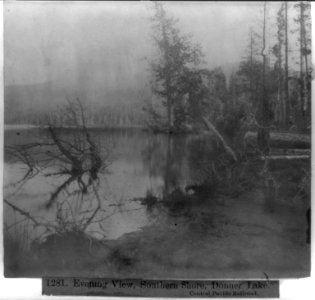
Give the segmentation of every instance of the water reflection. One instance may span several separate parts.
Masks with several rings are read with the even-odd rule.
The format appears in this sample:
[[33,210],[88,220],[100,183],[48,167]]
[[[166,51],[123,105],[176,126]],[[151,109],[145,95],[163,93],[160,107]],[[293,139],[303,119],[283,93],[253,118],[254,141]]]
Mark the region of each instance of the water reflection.
[[[23,131],[6,131],[5,136],[6,149],[5,154],[5,197],[15,212],[8,212],[8,216],[14,214],[16,219],[17,212],[24,212],[40,214],[43,226],[55,231],[80,229],[88,231],[99,237],[116,238],[126,232],[137,230],[151,222],[151,218],[145,211],[145,207],[138,201],[133,200],[144,196],[150,191],[156,195],[168,195],[179,188],[183,188],[189,181],[189,172],[187,158],[187,145],[189,138],[184,136],[176,137],[168,137],[161,135],[153,135],[140,131],[132,130],[90,131],[87,136],[75,130],[63,130],[53,131],[36,129]],[[101,172],[99,157],[106,158],[106,174]],[[97,141],[97,148],[101,152],[96,155],[88,139]],[[111,155],[108,154],[108,140],[111,146]],[[10,216],[5,220],[10,223]]]
[[[176,136],[154,135],[138,130],[90,130],[89,134],[97,143],[100,157],[107,156],[106,172],[97,172],[97,177],[91,177],[92,162],[86,142],[82,144],[87,151],[82,166],[84,173],[78,172],[78,177],[65,184],[73,174],[71,159],[61,164],[59,147],[46,145],[51,152],[42,151],[37,154],[43,164],[34,164],[28,155],[24,161],[7,149],[15,145],[24,145],[28,143],[51,142],[49,130],[28,130],[17,135],[15,131],[5,132],[5,184],[4,194],[10,205],[4,205],[6,269],[11,271],[14,276],[22,274],[18,268],[23,267],[28,277],[27,270],[36,270],[42,277],[44,265],[50,274],[73,274],[79,262],[99,269],[97,274],[118,274],[122,276],[139,276],[134,274],[146,255],[146,268],[152,264],[163,267],[180,257],[180,268],[189,260],[192,252],[196,261],[217,246],[221,254],[220,245],[228,241],[224,249],[233,256],[235,246],[243,247],[245,240],[255,237],[266,245],[270,242],[266,238],[278,228],[274,239],[282,231],[279,220],[286,225],[294,214],[282,206],[277,210],[281,198],[288,202],[295,194],[300,204],[303,193],[309,190],[306,173],[301,177],[302,164],[279,166],[278,162],[265,168],[261,161],[254,162],[244,161],[236,163],[229,160],[216,141],[207,136]],[[27,265],[28,259],[13,250],[21,248],[21,241],[31,241],[31,250],[21,253],[32,253],[35,267]],[[60,130],[58,134],[61,141],[71,142],[76,130]],[[28,165],[35,166],[37,171],[26,177]],[[60,174],[60,167],[66,168],[67,172]],[[309,203],[309,195],[305,193],[305,203]],[[52,202],[47,206],[57,189],[57,194]],[[297,184],[304,175],[306,179]],[[43,160],[49,157],[47,165]],[[206,246],[205,254],[200,252]],[[239,261],[239,255],[232,260]],[[111,145],[109,156],[107,149]],[[259,247],[255,253],[260,253]]]
[[174,189],[183,183],[183,182],[188,180],[187,175],[188,177],[186,157],[187,155],[186,149],[188,137],[183,136],[175,137],[159,135],[152,135],[148,137],[148,142],[142,151],[142,156],[144,168],[148,170],[150,179],[157,178],[162,178],[163,182],[163,194],[169,194]]
[[[53,224],[52,230],[64,228],[68,231],[71,227],[82,229],[99,238],[115,239],[126,233],[136,231],[147,225],[167,217],[189,217],[195,208],[206,203],[214,210],[228,198],[235,197],[250,190],[257,182],[261,182],[261,193],[265,195],[262,200],[271,205],[270,213],[276,203],[268,201],[271,192],[274,199],[275,190],[263,188],[265,181],[260,173],[261,167],[254,162],[232,163],[216,141],[207,136],[189,136],[185,135],[169,136],[158,134],[154,135],[140,130],[91,130],[90,135],[97,143],[100,157],[106,157],[106,172],[99,172],[93,181],[89,169],[94,164],[87,154],[82,166],[84,173],[72,169],[71,159],[67,159],[67,163],[63,162],[64,156],[60,156],[60,152],[56,146],[45,146],[38,155],[42,164],[36,164],[36,169],[25,177],[29,171],[28,164],[35,166],[24,154],[25,162],[15,155],[9,149],[14,145],[21,145],[52,142],[48,130],[34,130],[16,131],[5,131],[5,197],[12,205],[40,218],[45,225]],[[76,130],[59,130],[60,140],[70,143],[78,139]],[[22,216],[6,207],[5,223],[19,222]],[[270,174],[279,182],[281,173]],[[90,151],[85,142],[79,148]],[[256,197],[253,201],[259,202],[260,197]],[[107,152],[110,144],[110,156]],[[49,158],[49,163],[44,161]],[[49,148],[50,152],[45,151]]]

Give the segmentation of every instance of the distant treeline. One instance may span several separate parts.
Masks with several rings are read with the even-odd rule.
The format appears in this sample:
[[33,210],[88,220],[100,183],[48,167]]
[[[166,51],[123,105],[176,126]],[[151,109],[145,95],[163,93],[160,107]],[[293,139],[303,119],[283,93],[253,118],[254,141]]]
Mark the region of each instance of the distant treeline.
[[[141,106],[139,104],[135,105],[121,104],[106,106],[106,104],[92,107],[86,104],[85,109],[87,126],[92,127],[104,127],[108,128],[123,127],[143,127],[145,124],[145,116]],[[52,124],[63,127],[72,126],[69,122],[64,114],[58,108],[50,112],[44,113],[41,111],[36,111],[36,107],[33,111],[29,109],[23,111],[17,106],[16,110],[10,101],[10,105],[6,105],[5,112],[5,124],[30,124],[40,126],[44,126],[48,124]]]

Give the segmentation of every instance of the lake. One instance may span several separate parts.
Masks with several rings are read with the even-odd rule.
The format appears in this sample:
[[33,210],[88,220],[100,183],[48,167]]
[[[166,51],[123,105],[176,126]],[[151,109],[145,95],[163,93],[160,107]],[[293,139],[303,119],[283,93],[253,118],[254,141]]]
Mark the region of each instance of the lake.
[[[136,130],[92,130],[93,137],[100,142],[102,151],[108,152],[108,166],[103,174],[99,174],[100,182],[100,193],[103,201],[104,215],[109,217],[102,223],[102,227],[106,229],[104,233],[107,238],[116,238],[127,232],[134,231],[150,223],[144,207],[134,199],[144,197],[149,191],[156,195],[162,195],[165,188],[183,187],[189,184],[196,183],[196,178],[189,164],[189,150],[188,146],[193,137],[182,135],[169,138],[163,134],[153,135],[144,131],[135,129]],[[24,183],[22,187],[12,186],[12,183],[18,182],[24,175],[26,171],[25,166],[21,161],[14,160],[7,152],[5,158],[5,197],[9,197],[15,203],[28,211],[32,214],[39,215],[47,220],[52,220],[56,214],[56,206],[48,210],[43,207],[49,196],[63,180],[62,176],[52,176],[48,177],[43,174],[39,174]],[[20,145],[46,141],[49,135],[45,129],[30,129],[28,130],[6,130],[5,135],[5,146]],[[72,134],[72,130],[65,130],[62,134],[66,140]],[[12,213],[9,208],[7,222],[19,217],[10,218]],[[87,207],[83,205],[77,213],[81,213]],[[95,228],[91,226],[90,231],[96,233]],[[63,193],[60,197],[66,197]]]
[[[309,162],[272,162],[267,166],[261,161],[248,159],[237,163],[231,162],[217,141],[209,135],[173,135],[153,134],[139,129],[109,130],[90,130],[90,135],[96,143],[106,167],[98,173],[98,179],[91,183],[86,175],[69,181],[69,174],[63,173],[65,165],[63,156],[54,149],[47,129],[33,129],[23,130],[5,130],[4,179],[4,199],[10,203],[4,207],[5,241],[5,269],[8,276],[81,275],[90,276],[140,276],[166,278],[199,278],[252,277],[263,277],[262,269],[271,277],[297,277],[309,274],[309,246],[305,241],[307,229],[305,214],[310,205],[309,184]],[[77,135],[76,129],[57,130],[59,137],[65,145]],[[22,243],[31,243],[39,248],[21,254]],[[37,166],[28,175],[29,166]],[[32,148],[37,143],[46,144]],[[92,238],[87,241],[85,234]],[[32,259],[23,259],[31,255]]]

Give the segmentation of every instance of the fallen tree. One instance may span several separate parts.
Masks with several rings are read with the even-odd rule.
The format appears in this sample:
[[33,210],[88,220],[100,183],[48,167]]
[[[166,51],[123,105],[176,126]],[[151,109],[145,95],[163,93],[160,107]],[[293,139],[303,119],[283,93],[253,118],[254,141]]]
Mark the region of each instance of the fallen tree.
[[221,143],[224,148],[228,154],[232,157],[234,161],[238,161],[237,157],[235,153],[229,145],[228,145],[223,137],[218,131],[215,127],[209,120],[204,117],[202,119],[207,129],[215,135]]
[[267,156],[261,156],[261,160],[297,160],[295,159],[301,160],[305,160],[310,159],[311,156],[309,155],[271,155]]
[[[274,148],[297,149],[310,149],[311,147],[311,136],[307,134],[288,133],[276,132],[270,132],[270,147]],[[257,132],[248,131],[245,135],[244,140],[246,149],[247,148],[257,148]]]

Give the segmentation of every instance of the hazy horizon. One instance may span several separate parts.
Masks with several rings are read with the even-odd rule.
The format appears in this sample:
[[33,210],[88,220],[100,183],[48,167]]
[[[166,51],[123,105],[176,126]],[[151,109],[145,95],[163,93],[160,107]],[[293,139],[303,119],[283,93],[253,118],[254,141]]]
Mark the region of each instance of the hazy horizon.
[[[30,84],[64,79],[71,80],[67,75],[78,76],[77,80],[89,78],[93,69],[93,79],[100,79],[112,83],[119,79],[131,79],[128,75],[140,76],[148,67],[148,60],[154,50],[151,37],[150,18],[153,14],[151,3],[117,2],[119,3],[79,2],[66,3],[54,2],[37,3],[5,2],[5,50],[6,84]],[[204,51],[208,67],[213,68],[225,64],[234,64],[241,60],[248,37],[250,19],[257,19],[261,7],[260,3],[245,4],[241,3],[208,3],[166,3],[167,12],[179,20],[178,26],[183,34],[191,34],[193,41],[201,44]],[[116,72],[109,76],[108,70]]]
[[[155,56],[155,49],[152,38],[150,18],[153,14],[152,3],[143,2],[19,2],[4,2],[4,54],[5,86],[17,85],[19,86],[49,83],[50,89],[83,95],[93,102],[104,101],[106,93],[122,90],[148,94],[150,90],[150,76],[149,64]],[[259,26],[262,16],[262,2],[213,2],[209,3],[167,2],[165,6],[168,14],[178,20],[178,27],[182,34],[191,35],[191,40],[200,44],[205,55],[205,67],[210,69],[221,66],[227,76],[234,70],[244,56],[248,42],[249,28],[251,24]],[[267,18],[274,14],[280,3],[268,3],[268,11]],[[271,21],[268,25],[271,33],[273,29]]]

